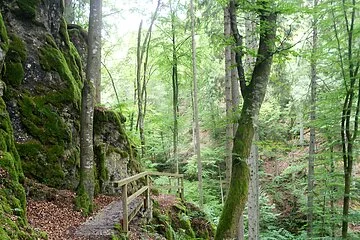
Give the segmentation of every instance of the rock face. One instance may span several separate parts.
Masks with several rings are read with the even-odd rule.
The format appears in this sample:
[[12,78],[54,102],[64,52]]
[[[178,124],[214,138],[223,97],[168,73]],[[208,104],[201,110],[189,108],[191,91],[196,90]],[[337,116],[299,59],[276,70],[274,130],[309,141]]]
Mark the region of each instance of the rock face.
[[[2,0],[0,4],[0,8],[8,34],[8,44],[0,49],[0,62],[4,64],[1,73],[1,78],[4,84],[0,84],[0,91],[3,95],[13,128],[16,148],[19,154],[25,176],[54,187],[74,189],[78,183],[79,154],[80,110],[81,90],[83,85],[85,65],[83,59],[86,55],[86,32],[72,25],[69,30],[63,16],[63,1],[55,0]],[[121,118],[119,114],[101,108],[95,112],[95,143],[97,191],[104,191],[113,192],[108,181],[126,177],[135,165],[129,141],[122,127]]]
[[114,193],[113,187],[110,183],[110,181],[121,179],[129,175],[137,174],[140,170],[140,167],[137,161],[135,161],[135,151],[129,142],[129,140],[126,135],[122,126],[122,122],[124,119],[121,114],[101,108],[96,108],[94,115],[94,135],[95,161],[97,172],[96,171],[97,178],[96,187],[96,191],[110,193]]
[[[7,109],[4,101],[1,96],[3,95],[5,89],[5,85],[0,79],[0,162],[0,239],[4,240],[21,239],[42,239],[40,235],[35,233],[28,225],[25,213],[26,207],[25,192],[23,187],[21,184],[24,180],[24,175],[21,166],[20,158],[16,149],[13,134],[13,130]],[[0,71],[4,71],[4,63],[5,57],[9,49],[9,39],[3,20],[1,13],[0,14]]]

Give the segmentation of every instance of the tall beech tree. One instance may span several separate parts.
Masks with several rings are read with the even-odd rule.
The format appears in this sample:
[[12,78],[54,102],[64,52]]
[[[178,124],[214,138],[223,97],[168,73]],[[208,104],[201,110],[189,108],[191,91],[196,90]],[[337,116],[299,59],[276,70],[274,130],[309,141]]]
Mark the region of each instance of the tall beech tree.
[[[358,32],[355,27],[355,25],[359,12],[358,13],[359,8],[355,0],[343,0],[342,3],[331,1],[331,16],[333,23],[333,28],[335,37],[337,44],[337,61],[340,62],[340,66],[341,74],[345,90],[345,95],[343,101],[341,124],[341,135],[342,151],[344,174],[344,186],[343,209],[342,232],[342,238],[347,240],[348,236],[349,215],[350,201],[350,195],[354,157],[354,145],[357,138],[359,121],[360,104],[359,69],[360,68],[359,53],[356,36]],[[346,45],[342,43],[346,41]]]
[[[310,114],[310,118],[312,125],[310,128],[309,158],[308,161],[308,196],[307,205],[308,209],[307,220],[307,235],[311,240],[313,233],[313,211],[314,205],[313,207],[314,195],[314,168],[316,149],[316,138],[315,131],[314,122],[316,118],[316,89],[317,81],[316,83],[317,77],[317,62],[316,55],[318,36],[317,31],[318,33],[317,26],[317,19],[315,13],[313,13],[312,30],[312,48],[310,64],[311,72],[311,96],[310,101],[311,107]],[[310,1],[313,6],[314,10],[318,4],[318,0]]]
[[89,29],[88,34],[88,50],[87,61],[86,78],[82,92],[81,115],[80,151],[80,180],[77,192],[78,194],[77,201],[77,205],[85,211],[85,214],[92,210],[92,203],[94,195],[94,171],[93,167],[94,163],[93,136],[93,121],[95,98],[95,82],[101,78],[101,40],[102,18],[102,0],[91,0],[90,3]]
[[176,28],[175,21],[176,13],[172,6],[172,0],[170,0],[170,4],[171,24],[171,30],[172,52],[172,86],[173,108],[173,156],[175,164],[176,173],[179,173],[179,169],[178,148],[178,128],[179,106],[179,93],[178,70],[178,60],[177,47]]
[[[225,48],[225,90],[226,112],[227,123],[226,128],[226,158],[225,162],[226,168],[225,173],[226,179],[226,192],[230,181],[231,173],[231,169],[233,141],[233,133],[234,123],[233,125],[232,96],[231,75],[232,59],[231,46],[227,45]],[[227,42],[231,35],[231,31],[229,11],[228,8],[224,8],[224,34]]]
[[203,198],[202,175],[202,167],[200,147],[200,132],[198,111],[198,89],[197,78],[196,53],[195,30],[195,20],[194,5],[193,0],[190,0],[191,27],[192,47],[192,61],[193,83],[193,108],[194,116],[195,144],[195,150],[197,158],[198,181],[199,198],[199,202],[200,208],[203,208]]
[[269,78],[272,61],[272,57],[274,53],[276,32],[276,13],[272,11],[273,7],[273,1],[258,1],[256,4],[259,21],[260,37],[256,60],[250,79],[246,79],[244,71],[243,58],[243,36],[240,35],[237,25],[237,19],[236,15],[237,9],[237,2],[234,0],[230,0],[229,6],[229,10],[231,22],[231,27],[236,46],[236,64],[238,72],[242,96],[244,101],[238,122],[238,127],[235,135],[233,151],[231,180],[229,190],[217,229],[215,239],[236,239],[238,222],[243,212],[247,200],[249,180],[249,167],[246,162],[250,154],[251,147],[254,134],[254,121],[257,117],[262,103],[264,99]]

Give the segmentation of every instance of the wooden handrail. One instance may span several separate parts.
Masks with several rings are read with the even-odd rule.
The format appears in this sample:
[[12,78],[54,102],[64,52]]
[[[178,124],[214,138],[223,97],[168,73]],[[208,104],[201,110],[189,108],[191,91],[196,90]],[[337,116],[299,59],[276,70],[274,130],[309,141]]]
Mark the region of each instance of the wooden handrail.
[[117,184],[117,187],[120,187],[124,185],[125,184],[127,184],[137,180],[147,175],[149,172],[145,171],[147,172],[144,172],[134,175],[130,177],[125,178],[118,181],[113,181],[113,184]]
[[[152,206],[150,197],[150,193],[151,185],[150,176],[162,176],[178,178],[180,181],[180,185],[176,187],[176,186],[172,187],[170,184],[170,188],[174,188],[179,190],[181,200],[184,200],[184,193],[183,174],[179,174],[159,172],[152,172],[146,171],[123,179],[118,181],[113,181],[113,185],[117,185],[114,187],[121,187],[122,189],[123,218],[122,224],[124,232],[128,233],[129,227],[129,223],[137,213],[143,205],[146,211],[147,209],[149,213],[149,219],[153,218],[152,217]],[[129,197],[127,193],[128,184],[129,184],[144,177],[146,178],[146,185],[141,188],[131,195]],[[138,197],[144,193],[145,191],[145,201],[138,206],[135,207],[134,211],[129,214],[128,210],[129,204],[133,201]]]
[[156,176],[160,176],[175,177],[179,178],[183,177],[183,174],[166,173],[164,172],[149,172],[150,175]]

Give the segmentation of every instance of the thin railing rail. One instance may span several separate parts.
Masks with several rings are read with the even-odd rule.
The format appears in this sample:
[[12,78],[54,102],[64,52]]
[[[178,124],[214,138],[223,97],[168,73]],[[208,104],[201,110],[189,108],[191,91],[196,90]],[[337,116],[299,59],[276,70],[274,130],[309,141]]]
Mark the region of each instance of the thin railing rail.
[[[138,213],[142,206],[148,213],[148,218],[151,219],[152,217],[152,206],[150,196],[150,191],[152,187],[151,180],[151,176],[163,176],[171,178],[176,178],[179,184],[176,186],[166,185],[162,185],[162,187],[172,189],[177,189],[181,199],[184,200],[184,187],[183,174],[179,174],[160,172],[154,172],[147,171],[122,179],[118,181],[113,181],[114,187],[120,188],[121,186],[122,192],[121,196],[123,207],[123,212],[122,227],[124,232],[128,233],[129,228],[129,224],[133,217]],[[145,178],[145,185],[134,193],[128,196],[128,185],[141,179]],[[138,206],[129,214],[129,205],[136,199],[142,195],[146,195],[144,201]]]

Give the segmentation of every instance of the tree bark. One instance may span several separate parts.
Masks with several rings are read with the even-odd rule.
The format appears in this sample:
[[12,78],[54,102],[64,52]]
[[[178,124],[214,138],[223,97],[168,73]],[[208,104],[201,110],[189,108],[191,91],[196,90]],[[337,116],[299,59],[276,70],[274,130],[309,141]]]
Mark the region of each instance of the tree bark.
[[255,142],[259,140],[257,126],[254,129],[254,134],[253,143],[252,143],[250,156],[248,162],[250,169],[250,180],[248,198],[249,199],[248,204],[248,230],[249,240],[258,240],[260,236],[259,235],[259,221],[260,217],[259,206],[259,186],[258,163],[258,148]]
[[228,195],[218,225],[215,238],[216,240],[225,239],[232,239],[236,238],[238,222],[243,211],[247,200],[249,180],[249,168],[245,160],[249,157],[254,131],[254,119],[258,114],[264,98],[269,78],[272,61],[272,56],[274,52],[274,46],[276,30],[276,14],[270,11],[271,7],[269,2],[257,3],[262,5],[259,12],[260,26],[260,38],[256,62],[249,83],[246,83],[242,60],[243,55],[242,50],[242,38],[237,28],[235,1],[232,0],[229,7],[230,11],[231,27],[236,43],[237,50],[236,55],[236,63],[238,71],[242,95],[244,100],[240,117],[238,120],[238,128],[234,140],[231,181]]
[[[259,187],[258,164],[258,148],[255,141],[258,141],[258,116],[253,116],[254,124],[254,135],[250,156],[247,161],[250,169],[250,180],[248,198],[249,200],[247,204],[248,218],[248,240],[255,240],[259,239],[259,220],[260,216],[259,211]],[[246,25],[245,38],[245,42],[246,48],[251,50],[255,50],[257,46],[256,31],[256,16],[253,12],[246,13],[245,27]],[[247,54],[245,61],[245,72],[249,74],[253,70],[256,58],[250,54]],[[251,2],[254,4],[254,1]]]
[[91,0],[90,5],[89,30],[88,43],[88,53],[86,74],[86,78],[82,92],[81,124],[80,147],[80,160],[81,164],[80,173],[80,181],[78,189],[78,194],[80,198],[89,200],[82,203],[89,204],[88,206],[81,206],[83,209],[91,211],[94,194],[94,173],[93,166],[94,162],[93,141],[93,125],[94,103],[94,85],[97,79],[101,79],[101,40],[102,18],[102,0]]
[[193,0],[191,0],[190,3],[191,24],[192,46],[192,52],[193,82],[193,86],[194,108],[194,112],[195,134],[195,146],[197,159],[198,177],[199,202],[200,207],[202,210],[203,206],[203,199],[202,178],[202,166],[200,150],[200,132],[198,114],[198,100],[197,96],[198,92],[197,81],[197,76],[196,57],[196,53],[195,30],[195,22],[194,7]]
[[139,129],[140,140],[141,144],[141,156],[142,158],[145,154],[145,143],[144,128],[143,107],[143,100],[142,95],[143,97],[142,90],[141,80],[141,76],[142,56],[143,58],[141,43],[141,37],[142,25],[143,21],[141,20],[138,31],[137,48],[137,70],[136,81],[137,97],[137,101],[138,113],[136,129]]
[[[232,69],[232,55],[231,46],[225,46],[225,90],[226,112],[227,125],[226,128],[226,152],[227,152],[225,161],[226,169],[225,173],[226,179],[225,178],[226,184],[225,191],[227,192],[230,181],[231,173],[232,152],[233,144],[233,133],[234,129],[233,118],[232,90],[232,80],[231,75]],[[231,34],[230,17],[228,8],[224,8],[224,34],[227,41],[230,38]]]
[[179,164],[177,148],[178,144],[178,118],[179,114],[178,99],[179,94],[178,89],[178,80],[177,61],[178,61],[176,45],[175,12],[172,8],[171,0],[170,1],[171,20],[172,42],[172,82],[173,104],[173,156],[175,164],[175,169],[176,173],[179,173]]
[[[316,95],[317,63],[316,59],[317,43],[317,19],[314,12],[313,17],[312,43],[311,64],[310,62],[311,71],[311,94],[310,105],[311,103],[310,119],[311,123],[310,132],[309,156],[308,163],[308,193],[307,206],[308,210],[307,217],[307,237],[312,240],[313,232],[313,212],[314,190],[314,164],[315,160],[316,146],[315,129],[314,124],[316,117]],[[316,9],[318,0],[313,0],[313,8]]]

